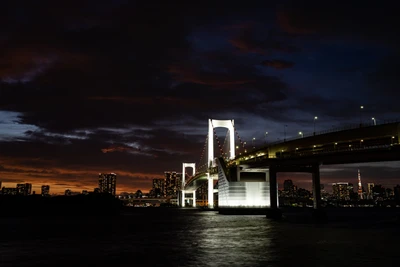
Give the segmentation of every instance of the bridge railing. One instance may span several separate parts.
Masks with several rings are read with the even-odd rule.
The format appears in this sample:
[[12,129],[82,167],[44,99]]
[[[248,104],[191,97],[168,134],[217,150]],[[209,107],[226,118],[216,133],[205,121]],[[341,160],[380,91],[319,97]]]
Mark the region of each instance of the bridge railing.
[[381,144],[383,145],[360,146],[354,146],[345,148],[327,149],[320,150],[316,149],[317,150],[301,151],[290,151],[279,153],[278,153],[272,157],[264,156],[255,157],[249,158],[242,158],[245,159],[241,162],[251,161],[255,161],[268,158],[282,159],[283,158],[298,158],[305,157],[313,155],[323,155],[335,153],[360,151],[373,150],[377,150],[394,148],[398,148],[400,144]]
[[189,184],[198,177],[201,176],[205,175],[207,173],[213,174],[218,173],[218,167],[212,167],[205,171],[199,172],[197,172],[194,176],[190,177],[187,181],[186,180],[184,185],[185,187],[188,183]]
[[274,145],[281,144],[286,142],[300,139],[304,138],[309,137],[320,135],[337,132],[365,127],[369,127],[373,126],[389,124],[394,123],[400,123],[400,119],[394,119],[390,120],[382,120],[369,123],[355,124],[348,124],[337,127],[335,127],[321,131],[315,132],[314,136],[314,133],[305,133],[300,137],[301,136],[296,136],[272,142],[270,142],[262,148],[265,148]]

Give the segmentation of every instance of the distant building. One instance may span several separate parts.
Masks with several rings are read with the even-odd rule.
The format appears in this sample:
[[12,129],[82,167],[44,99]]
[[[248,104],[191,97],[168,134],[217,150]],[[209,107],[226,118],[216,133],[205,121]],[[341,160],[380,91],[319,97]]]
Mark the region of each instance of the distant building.
[[375,183],[368,183],[367,186],[367,198],[369,199],[373,199],[373,189],[375,185],[373,184]]
[[41,195],[44,196],[49,196],[50,194],[50,186],[48,185],[42,185],[41,188]]
[[163,179],[153,179],[153,186],[152,191],[154,195],[152,196],[157,197],[164,197],[165,195],[165,180]]
[[22,195],[26,196],[31,194],[32,188],[32,184],[28,183],[24,183],[26,184],[17,184],[16,190],[17,188],[17,193],[18,195]]
[[207,183],[203,183],[196,191],[196,202],[200,202],[198,203],[202,206],[206,206],[206,204],[208,200],[207,195],[208,197],[208,185]]
[[17,193],[17,188],[9,188],[3,187],[2,190],[2,194],[5,195],[16,195]]
[[394,196],[395,200],[400,201],[400,185],[396,185],[394,188],[393,193],[394,191]]
[[164,171],[165,179],[165,196],[170,197],[176,197],[178,193],[179,190],[180,192],[181,184],[181,173],[173,172],[166,171],[165,173]]
[[354,193],[353,186],[354,185],[350,183],[346,183],[340,182],[342,183],[336,183],[332,184],[333,194],[336,199],[341,200],[349,200],[352,193]]
[[116,174],[114,173],[104,174],[100,173],[99,176],[99,185],[100,193],[108,193],[114,195],[116,195]]
[[71,196],[72,195],[72,191],[70,189],[66,189],[64,195],[67,196]]
[[292,191],[293,189],[293,184],[292,180],[285,180],[284,183],[284,191]]
[[372,190],[373,194],[373,199],[376,200],[383,200],[386,196],[386,191],[384,187],[382,185],[378,184],[374,186]]
[[82,190],[82,195],[88,195],[88,191],[86,190]]
[[292,180],[285,180],[283,186],[284,188],[283,192],[284,190],[284,195],[289,197],[293,197],[295,192],[297,188],[296,187],[293,183]]
[[92,191],[96,194],[100,193],[100,188],[94,188],[94,191]]

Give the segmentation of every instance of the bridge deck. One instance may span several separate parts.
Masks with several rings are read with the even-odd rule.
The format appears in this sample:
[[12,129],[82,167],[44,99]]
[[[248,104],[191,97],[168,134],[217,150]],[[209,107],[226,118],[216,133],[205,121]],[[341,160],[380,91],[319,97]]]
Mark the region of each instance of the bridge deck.
[[[264,168],[273,165],[297,166],[317,163],[327,165],[334,164],[338,164],[400,160],[399,137],[400,123],[398,122],[379,125],[355,128],[346,130],[328,133],[272,144],[250,152],[237,156],[234,160],[227,162],[227,165],[234,165],[245,164],[252,168]],[[187,181],[185,185],[185,190],[194,190],[199,187],[207,180],[207,172],[216,176],[218,169],[215,167],[206,171],[198,173]]]

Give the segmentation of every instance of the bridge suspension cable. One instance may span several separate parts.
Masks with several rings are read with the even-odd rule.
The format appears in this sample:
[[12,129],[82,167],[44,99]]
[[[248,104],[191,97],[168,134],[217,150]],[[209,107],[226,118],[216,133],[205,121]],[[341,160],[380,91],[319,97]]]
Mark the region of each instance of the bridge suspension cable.
[[209,153],[206,153],[208,141],[208,135],[207,133],[203,148],[201,154],[198,164],[198,168],[197,166],[198,172],[205,171],[207,168],[207,163],[208,165],[207,159],[203,159],[204,155],[206,155]]
[[218,137],[217,135],[213,124],[211,124],[213,129],[214,135],[218,144],[219,149],[220,153],[220,156],[223,156],[223,150]]
[[[228,130],[223,143],[222,148],[224,151],[225,145],[227,142],[225,141],[229,140],[230,132],[229,128]],[[227,148],[224,152],[223,150],[223,156],[225,159],[228,158],[229,148],[228,146]]]
[[[240,143],[240,147],[243,149],[243,152],[246,152],[245,147],[245,142],[243,142],[238,133],[233,123],[232,122],[233,128],[238,139]],[[235,149],[237,148],[232,148]]]

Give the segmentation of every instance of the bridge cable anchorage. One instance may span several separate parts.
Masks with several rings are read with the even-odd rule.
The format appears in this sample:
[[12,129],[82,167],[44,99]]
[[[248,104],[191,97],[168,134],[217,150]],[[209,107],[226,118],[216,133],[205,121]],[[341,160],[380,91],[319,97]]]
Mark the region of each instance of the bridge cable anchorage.
[[245,144],[240,137],[234,125],[233,124],[232,122],[233,128],[238,139],[240,143],[242,148],[243,148],[243,152],[245,152]]
[[203,148],[201,154],[200,159],[198,165],[198,170],[202,170],[202,168],[207,166],[207,159],[206,161],[205,159],[206,163],[202,162],[203,158],[204,155],[207,148],[208,140],[208,133],[206,136],[206,140],[205,140]]

